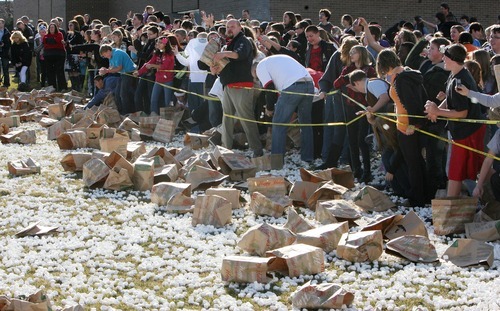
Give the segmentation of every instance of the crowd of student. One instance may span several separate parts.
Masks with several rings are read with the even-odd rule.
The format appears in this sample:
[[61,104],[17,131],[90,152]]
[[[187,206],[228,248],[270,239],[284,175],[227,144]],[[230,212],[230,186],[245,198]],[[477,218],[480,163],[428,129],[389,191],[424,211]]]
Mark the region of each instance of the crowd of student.
[[[420,206],[430,201],[437,189],[447,187],[448,196],[458,196],[465,180],[478,181],[472,193],[482,195],[485,184],[490,180],[496,200],[500,200],[500,168],[497,161],[470,150],[424,134],[422,130],[480,151],[487,149],[490,155],[500,156],[500,137],[495,125],[487,126],[479,122],[460,122],[455,119],[482,120],[498,116],[500,98],[493,67],[500,63],[500,22],[485,28],[480,22],[465,15],[456,18],[446,3],[442,3],[433,23],[417,15],[414,22],[401,21],[385,31],[375,22],[343,14],[340,27],[330,23],[331,12],[327,9],[319,10],[319,24],[290,11],[283,13],[283,22],[264,22],[251,19],[249,10],[243,10],[240,20],[231,14],[219,22],[202,11],[199,22],[192,13],[171,22],[170,17],[148,5],[143,13],[129,14],[124,22],[114,17],[104,22],[90,18],[88,14],[75,16],[64,31],[62,18],[54,18],[48,23],[40,19],[34,27],[25,16],[18,21],[11,35],[0,19],[1,53],[4,86],[9,86],[8,57],[19,73],[20,89],[26,88],[29,81],[29,66],[36,66],[36,79],[42,86],[53,85],[58,91],[68,89],[66,77],[70,79],[72,89],[89,93],[92,98],[87,107],[100,104],[109,93],[113,94],[121,114],[143,111],[148,114],[159,113],[159,108],[175,105],[188,110],[197,124],[192,130],[201,131],[222,125],[222,145],[233,148],[235,116],[241,118],[240,123],[255,158],[263,154],[261,135],[267,128],[246,120],[257,120],[263,115],[277,123],[290,123],[297,113],[298,124],[350,122],[348,126],[301,126],[301,159],[311,164],[317,158],[323,158],[322,169],[349,163],[357,180],[368,183],[372,180],[369,134],[373,132],[381,154],[387,182],[396,194],[406,197],[412,206]],[[285,155],[286,127],[276,123],[272,128],[271,153]],[[208,42],[216,42],[219,48],[209,65],[199,60]],[[219,96],[220,102],[201,96],[209,93]],[[382,116],[378,113],[396,111],[397,117]],[[256,88],[274,89],[282,93],[262,91]]]

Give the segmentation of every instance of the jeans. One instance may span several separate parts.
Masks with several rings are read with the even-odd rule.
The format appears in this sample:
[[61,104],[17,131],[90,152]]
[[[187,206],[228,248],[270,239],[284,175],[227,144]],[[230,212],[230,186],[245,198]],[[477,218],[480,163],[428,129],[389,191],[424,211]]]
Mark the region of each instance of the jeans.
[[[338,98],[340,94],[333,94],[335,95],[330,95],[325,98],[324,116],[323,123],[330,123],[335,121],[334,103],[341,99]],[[323,134],[322,157],[324,163],[326,161],[331,147],[334,134],[336,127],[334,126],[325,126],[323,130]]]
[[[292,94],[281,93],[276,104],[273,119],[273,123],[289,123],[294,112],[297,111],[300,124],[311,124],[312,120],[312,96],[308,96]],[[301,135],[301,160],[309,162],[314,160],[314,154],[313,131],[311,126],[300,127]],[[271,153],[284,155],[286,151],[286,144],[287,126],[272,125],[272,142]],[[301,82],[293,84],[283,91],[311,94],[314,94],[314,87],[312,82]]]
[[154,113],[159,114],[160,107],[167,107],[172,99],[173,92],[171,88],[173,84],[172,80],[171,82],[161,83],[163,84],[155,83],[151,94],[151,112],[156,112]]

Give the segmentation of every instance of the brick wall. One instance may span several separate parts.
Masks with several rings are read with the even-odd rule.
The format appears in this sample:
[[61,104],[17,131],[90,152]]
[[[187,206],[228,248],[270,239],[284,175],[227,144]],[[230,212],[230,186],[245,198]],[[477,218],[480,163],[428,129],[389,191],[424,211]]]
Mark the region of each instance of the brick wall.
[[[66,20],[78,13],[89,13],[93,17],[99,18],[105,21],[112,15],[124,20],[128,11],[143,12],[145,5],[150,4],[174,18],[178,16],[171,11],[181,10],[196,9],[199,2],[199,8],[213,14],[217,20],[231,13],[240,18],[242,9],[249,9],[252,18],[264,21],[274,20],[281,21],[283,12],[289,10],[301,14],[305,18],[311,18],[314,22],[318,22],[318,11],[322,8],[327,8],[332,11],[331,22],[335,25],[340,25],[340,18],[343,14],[348,13],[355,17],[362,16],[368,20],[379,22],[385,29],[402,19],[413,21],[414,15],[419,15],[432,22],[442,0],[393,0],[377,1],[369,0],[347,1],[321,1],[317,0],[301,1],[266,0],[243,1],[217,0],[67,0],[14,0],[14,18],[27,14],[35,21],[38,17],[49,19],[51,14],[62,16],[66,16]],[[457,0],[448,2],[454,14],[459,17],[463,14],[477,17],[482,24],[487,26],[495,23],[500,12],[499,0]]]

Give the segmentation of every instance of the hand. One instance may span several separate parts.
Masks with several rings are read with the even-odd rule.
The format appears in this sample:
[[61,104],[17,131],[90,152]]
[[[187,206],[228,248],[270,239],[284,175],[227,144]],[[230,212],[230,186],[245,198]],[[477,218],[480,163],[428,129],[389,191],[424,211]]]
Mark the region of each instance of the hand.
[[424,106],[425,110],[424,112],[428,114],[438,115],[439,109],[437,105],[433,102],[429,100],[428,100]]
[[155,65],[149,64],[145,64],[145,67],[148,69],[155,68],[153,66]]
[[368,26],[368,24],[365,18],[361,17],[359,17],[358,20],[359,21],[359,25],[363,26],[364,27]]
[[99,75],[104,75],[108,73],[109,71],[107,68],[103,67],[99,69]]
[[482,196],[484,191],[482,185],[477,184],[473,191],[473,196],[479,198]]
[[178,46],[177,45],[173,45],[172,48],[172,50],[175,56],[176,55],[179,53],[178,48]]
[[289,30],[287,33],[291,36],[295,35],[295,30]]
[[415,130],[415,126],[411,125],[408,125],[407,129],[406,130],[405,134],[409,136],[414,134]]
[[326,96],[326,92],[320,92],[318,95],[319,100],[323,100]]
[[130,10],[127,14],[127,18],[130,18],[130,20],[133,16],[132,10],[131,12]]
[[385,180],[390,182],[391,181],[393,180],[394,176],[394,175],[388,172],[387,172],[385,176]]
[[134,77],[138,77],[139,76],[138,71],[135,71],[132,73]]
[[214,56],[213,60],[215,61],[213,62],[217,62],[219,61],[223,58],[225,57],[224,53],[221,52],[217,52]]
[[274,111],[268,110],[266,107],[265,111],[265,115],[269,117],[272,117],[274,113]]
[[216,75],[220,73],[220,66],[216,65],[214,66],[210,66],[210,70],[211,74]]
[[466,96],[470,95],[469,94],[469,90],[466,86],[462,85],[459,87],[461,88],[455,87],[455,91],[461,95]]
[[438,116],[434,114],[428,114],[427,117],[427,119],[434,123],[438,122],[437,121]]

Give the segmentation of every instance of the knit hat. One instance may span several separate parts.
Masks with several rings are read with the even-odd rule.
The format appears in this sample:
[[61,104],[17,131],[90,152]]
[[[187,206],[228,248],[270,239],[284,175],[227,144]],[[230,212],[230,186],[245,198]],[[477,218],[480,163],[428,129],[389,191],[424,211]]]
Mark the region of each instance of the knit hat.
[[465,47],[461,44],[451,44],[453,45],[445,46],[441,46],[440,48],[440,52],[444,54],[447,57],[456,62],[460,64],[463,64],[467,56],[467,51]]

